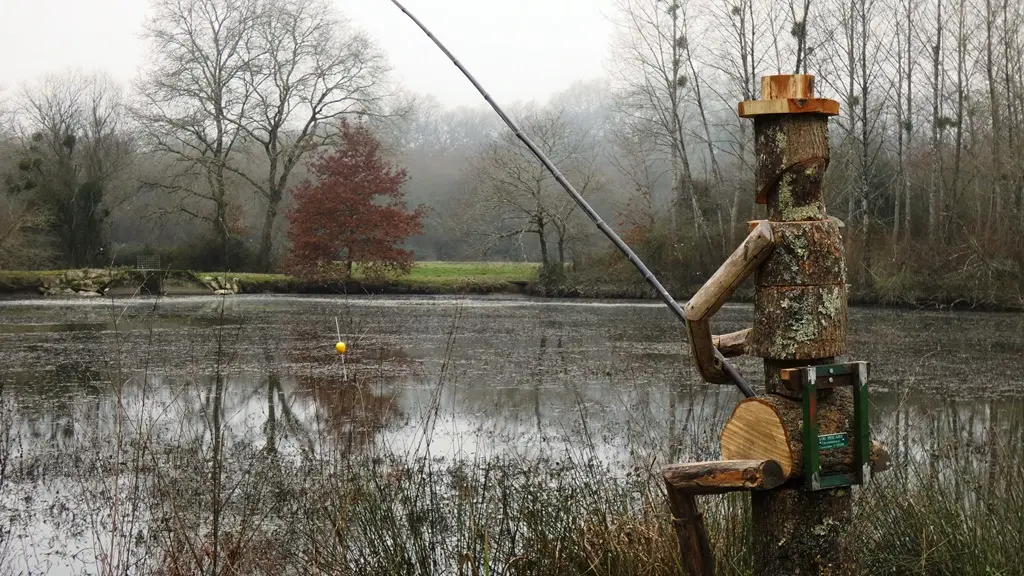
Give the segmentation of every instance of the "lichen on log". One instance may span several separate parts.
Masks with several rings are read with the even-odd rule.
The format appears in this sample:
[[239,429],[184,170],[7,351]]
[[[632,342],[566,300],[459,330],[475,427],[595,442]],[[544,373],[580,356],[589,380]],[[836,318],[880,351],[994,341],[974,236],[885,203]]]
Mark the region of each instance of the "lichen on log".
[[846,284],[819,286],[770,286],[758,287],[755,293],[755,318],[753,328],[747,339],[748,354],[764,358],[792,360],[821,358],[839,355],[845,353],[848,317]]
[[827,125],[819,115],[767,116],[757,118],[755,122],[756,156],[756,177],[757,203],[767,203],[769,219],[775,221],[821,220],[826,218],[822,185],[829,162],[829,149]]
[[828,219],[824,220],[793,222],[771,222],[775,246],[773,252],[756,271],[756,285],[761,286],[808,286],[846,283],[846,271],[841,233],[837,222]]

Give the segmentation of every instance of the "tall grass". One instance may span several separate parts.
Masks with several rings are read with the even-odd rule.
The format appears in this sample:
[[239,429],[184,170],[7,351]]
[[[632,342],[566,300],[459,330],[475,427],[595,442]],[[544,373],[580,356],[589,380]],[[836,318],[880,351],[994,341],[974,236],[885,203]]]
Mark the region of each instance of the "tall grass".
[[[632,447],[634,464],[629,470],[604,462],[592,447],[598,440],[581,406],[579,430],[541,454],[440,458],[431,447],[444,389],[458,385],[454,358],[460,317],[457,313],[449,326],[444,358],[414,446],[389,446],[373,440],[381,425],[378,418],[330,412],[322,395],[315,418],[292,453],[273,449],[278,438],[297,423],[275,412],[254,436],[231,433],[226,393],[237,352],[228,322],[190,349],[188,384],[160,406],[150,383],[149,358],[136,360],[122,349],[130,346],[116,330],[110,375],[116,409],[113,433],[79,433],[71,450],[78,455],[67,467],[73,487],[62,506],[74,508],[77,520],[53,521],[59,529],[82,528],[93,544],[95,564],[83,573],[178,575],[290,574],[677,575],[682,573],[660,471],[668,457],[646,445]],[[935,429],[929,444],[900,454],[891,469],[856,491],[856,535],[866,575],[1019,575],[1020,550],[1024,549],[1024,491],[1017,479],[1024,476],[1021,426],[976,437],[972,425],[954,420],[955,425]],[[721,576],[752,574],[749,496],[734,494],[700,499]],[[377,410],[379,399],[369,397],[384,370],[367,364],[349,367],[354,382],[339,399],[362,410]],[[700,426],[684,426],[672,443],[697,454],[708,439]],[[343,339],[354,342],[361,329],[345,316]],[[152,329],[140,337],[151,354],[161,347]],[[4,491],[9,455],[0,450],[0,491]],[[132,378],[140,379],[140,392],[125,393]],[[0,574],[6,534],[0,528]],[[0,440],[7,438],[10,419],[3,419]],[[335,425],[344,418],[344,438]],[[276,398],[272,380],[266,395]],[[5,406],[0,378],[0,410]]]
[[[7,482],[12,450],[11,425],[11,409],[5,395],[6,384],[4,375],[0,372],[0,512],[7,512],[3,504],[7,499]],[[12,545],[12,522],[1,521],[0,526],[0,575],[6,575],[12,573],[11,567]]]
[[1024,454],[1018,421],[1009,433],[997,435],[993,429],[981,447],[968,442],[969,431],[956,427],[936,438],[928,461],[911,460],[878,477],[864,495],[859,508],[857,522],[865,553],[866,574],[987,576],[1021,574],[1021,560],[1024,553],[1024,486],[1020,481],[1024,474]]

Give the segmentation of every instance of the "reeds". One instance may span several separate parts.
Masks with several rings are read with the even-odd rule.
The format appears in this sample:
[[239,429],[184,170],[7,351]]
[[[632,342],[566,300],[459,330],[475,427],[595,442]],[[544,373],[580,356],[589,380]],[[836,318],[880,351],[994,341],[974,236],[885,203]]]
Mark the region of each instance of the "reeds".
[[[251,430],[251,435],[229,435],[224,411],[227,363],[233,356],[227,332],[216,333],[214,374],[172,400],[192,407],[148,409],[141,405],[155,400],[145,394],[125,395],[120,369],[111,380],[118,415],[112,437],[80,433],[71,449],[83,456],[64,466],[71,485],[57,529],[73,531],[76,523],[93,545],[95,564],[82,571],[104,574],[255,574],[662,575],[682,574],[660,471],[671,445],[699,455],[709,442],[703,426],[682,426],[660,454],[647,434],[643,445],[630,446],[632,466],[608,463],[593,448],[602,432],[589,425],[583,406],[578,412],[579,426],[544,449],[531,448],[529,455],[436,455],[431,444],[441,409],[441,391],[457,384],[458,372],[452,369],[459,315],[449,327],[444,359],[413,450],[372,440],[381,422],[371,417],[365,431],[349,421],[346,434],[364,435],[371,440],[340,438],[334,424],[342,414],[324,409],[295,452],[274,450],[252,437],[278,438],[290,424],[283,418],[275,431]],[[856,491],[856,542],[865,574],[955,575],[1019,575],[1024,538],[1024,455],[1020,422],[976,433],[973,423],[960,422],[950,404],[945,425],[931,428],[923,444],[897,454],[892,469]],[[752,574],[749,497],[738,494],[700,499],[721,576]],[[25,469],[19,452],[11,453],[10,417],[0,427],[0,503],[12,504],[10,469]],[[365,364],[343,401],[372,407],[377,400],[358,397],[383,372]],[[197,398],[202,400],[194,428],[181,427],[171,439],[160,435],[166,415],[194,411]],[[0,562],[12,553],[8,528],[0,528]],[[38,490],[40,485],[19,472],[18,490]],[[210,366],[204,350],[196,351],[205,370]],[[0,376],[0,409],[6,409]],[[892,445],[901,445],[901,438],[884,438]]]

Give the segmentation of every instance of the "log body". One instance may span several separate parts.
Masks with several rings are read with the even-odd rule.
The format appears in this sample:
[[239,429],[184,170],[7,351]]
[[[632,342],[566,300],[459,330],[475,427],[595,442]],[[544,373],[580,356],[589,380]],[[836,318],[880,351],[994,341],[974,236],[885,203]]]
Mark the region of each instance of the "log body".
[[[781,367],[829,363],[846,350],[847,302],[846,272],[839,226],[826,214],[823,183],[830,156],[827,123],[828,115],[838,113],[838,105],[804,107],[799,102],[814,100],[813,83],[805,77],[768,77],[768,101],[788,100],[789,106],[768,105],[748,107],[754,117],[757,202],[767,204],[767,216],[777,237],[776,248],[760,268],[755,279],[755,324],[745,343],[748,353],[764,358],[767,391],[778,393],[776,371]],[[787,489],[753,493],[754,576],[808,575],[851,576],[857,573],[852,539],[845,532],[852,522],[851,488],[842,488],[817,492]],[[794,477],[804,475],[801,446],[802,412],[799,402],[770,394],[743,410],[756,410],[769,421],[775,420],[775,452],[760,457],[788,460],[788,474]],[[853,404],[849,390],[819,391],[818,402],[819,433],[850,430],[853,420]],[[723,433],[723,458],[730,458],[726,451],[760,439],[756,430],[740,431],[733,416]],[[843,450],[821,452],[823,468],[843,468]],[[729,441],[725,432],[736,436]]]
[[753,547],[756,574],[760,576],[827,575],[851,576],[860,573],[853,547],[855,538],[850,532],[852,521],[851,493],[849,488],[811,492],[795,489],[788,489],[752,493]]
[[692,494],[717,494],[729,492],[773,489],[781,485],[785,479],[779,464],[771,460],[752,460],[731,459],[723,461],[697,462],[668,466],[663,471],[663,477],[669,490],[678,490]]
[[757,286],[812,286],[845,284],[847,280],[842,238],[838,221],[833,219],[820,220],[770,223],[775,246],[773,252],[757,270],[755,277]]
[[[721,441],[722,458],[726,460],[770,460],[778,463],[785,478],[789,480],[802,477],[804,464],[801,402],[770,394],[744,400],[736,408],[723,430]],[[847,387],[819,391],[818,412],[819,435],[845,433],[850,441],[846,447],[820,451],[821,474],[826,475],[855,472],[853,444],[854,434],[852,414],[853,395]],[[882,444],[872,443],[872,469],[876,472],[886,469],[889,464],[888,454]]]
[[845,353],[848,323],[846,271],[842,240],[838,223],[832,219],[771,223],[776,247],[758,269],[755,278],[755,323],[745,345],[749,354],[772,360],[807,360],[827,358]]
[[821,220],[826,218],[822,184],[825,172],[829,164],[829,148],[826,117],[816,114],[796,115],[777,115],[758,117],[755,122],[756,169],[755,178],[758,203],[767,203],[769,220],[777,221]]
[[747,338],[746,347],[748,354],[768,359],[785,360],[808,360],[835,356],[845,353],[848,317],[846,285],[831,285],[824,286],[758,287],[755,292],[755,316],[753,329]]

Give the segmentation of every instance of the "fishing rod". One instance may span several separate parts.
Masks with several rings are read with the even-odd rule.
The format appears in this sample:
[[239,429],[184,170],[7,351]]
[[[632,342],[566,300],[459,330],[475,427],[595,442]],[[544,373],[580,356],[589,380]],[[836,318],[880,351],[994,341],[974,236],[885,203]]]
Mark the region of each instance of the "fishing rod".
[[[417,25],[469,80],[503,121],[549,171],[558,183],[573,199],[593,222],[641,274],[645,280],[653,287],[661,299],[684,325],[689,324],[680,306],[636,254],[604,221],[575,189],[572,185],[549,159],[501,108],[475,78],[434,34],[417,18],[397,0],[390,0],[397,7]],[[745,397],[753,397],[754,393],[748,384],[716,347],[714,352],[717,359],[721,362],[725,372]]]

